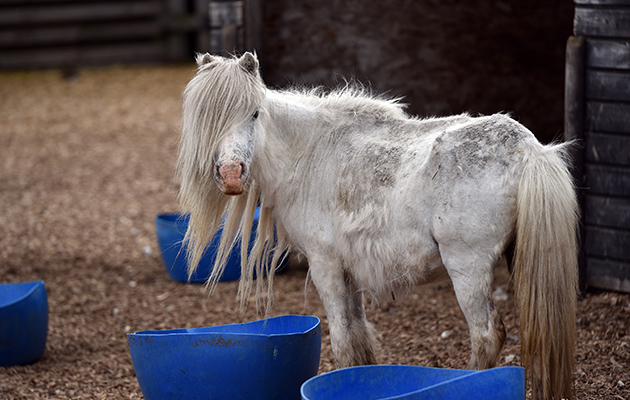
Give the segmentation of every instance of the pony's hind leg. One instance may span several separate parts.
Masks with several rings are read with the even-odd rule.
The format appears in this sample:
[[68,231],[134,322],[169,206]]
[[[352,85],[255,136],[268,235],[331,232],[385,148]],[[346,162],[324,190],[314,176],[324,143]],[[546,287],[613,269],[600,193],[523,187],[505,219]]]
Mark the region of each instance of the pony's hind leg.
[[494,306],[491,295],[493,272],[496,261],[495,257],[484,257],[472,251],[461,251],[463,248],[453,249],[440,247],[442,258],[452,280],[456,297],[468,324],[470,333],[472,354],[468,365],[468,369],[486,369],[494,366],[498,358],[506,337],[506,331],[500,316]]
[[366,319],[363,301],[363,294],[359,290],[353,277],[346,271],[334,262],[324,263],[317,263],[315,259],[309,259],[311,277],[317,289],[324,306],[328,320],[331,344],[337,368],[342,368],[351,366],[372,364],[376,363],[375,352],[377,344],[373,327]]

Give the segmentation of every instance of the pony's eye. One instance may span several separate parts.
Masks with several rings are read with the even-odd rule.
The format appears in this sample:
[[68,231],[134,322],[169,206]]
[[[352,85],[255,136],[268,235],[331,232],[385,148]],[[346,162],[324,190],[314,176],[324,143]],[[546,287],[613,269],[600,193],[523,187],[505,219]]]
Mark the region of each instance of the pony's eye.
[[259,112],[258,110],[254,112],[252,116],[252,120],[253,118],[254,120],[258,118],[259,116]]

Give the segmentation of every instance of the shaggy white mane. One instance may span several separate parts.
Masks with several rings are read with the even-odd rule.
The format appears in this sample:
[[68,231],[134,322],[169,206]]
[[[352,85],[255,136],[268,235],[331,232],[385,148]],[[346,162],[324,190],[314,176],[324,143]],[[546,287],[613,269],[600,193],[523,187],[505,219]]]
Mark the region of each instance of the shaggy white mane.
[[349,82],[345,86],[329,91],[321,87],[305,89],[290,89],[280,92],[284,96],[295,96],[295,100],[318,108],[332,110],[337,114],[346,112],[358,115],[362,115],[379,120],[396,119],[405,119],[410,118],[405,111],[406,104],[400,102],[402,98],[389,98],[371,93],[367,88],[359,83],[353,82]]

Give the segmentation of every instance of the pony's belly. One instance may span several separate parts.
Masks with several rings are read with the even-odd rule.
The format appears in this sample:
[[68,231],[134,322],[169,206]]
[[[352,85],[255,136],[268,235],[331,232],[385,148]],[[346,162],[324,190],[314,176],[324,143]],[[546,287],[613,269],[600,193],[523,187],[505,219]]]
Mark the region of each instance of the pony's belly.
[[352,265],[352,273],[361,289],[370,293],[374,296],[388,298],[391,294],[407,290],[415,286],[443,281],[449,278],[448,274],[442,263],[441,258],[437,249],[432,242],[422,243],[418,242],[410,243],[402,241],[395,243],[391,243],[374,241],[367,246],[360,246],[356,241],[348,246],[353,249],[345,254],[350,256],[345,260],[344,265]]

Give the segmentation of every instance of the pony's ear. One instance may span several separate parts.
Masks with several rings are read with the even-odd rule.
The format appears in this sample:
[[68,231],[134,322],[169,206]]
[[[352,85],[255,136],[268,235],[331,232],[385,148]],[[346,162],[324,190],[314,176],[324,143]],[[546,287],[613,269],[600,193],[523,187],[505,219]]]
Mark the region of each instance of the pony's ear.
[[199,67],[200,67],[211,62],[215,60],[215,57],[208,53],[203,54],[199,53],[196,57],[196,62]]
[[255,75],[257,74],[259,66],[258,58],[253,54],[249,52],[245,52],[239,59],[238,62],[240,66],[248,72]]

